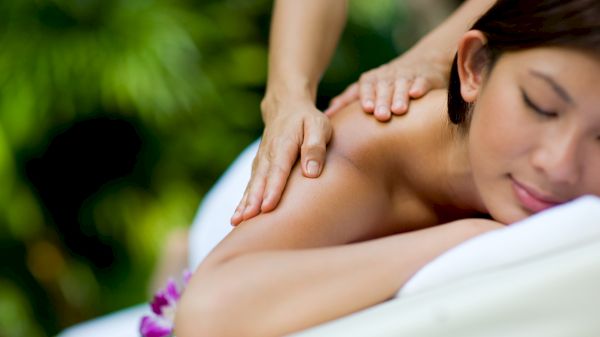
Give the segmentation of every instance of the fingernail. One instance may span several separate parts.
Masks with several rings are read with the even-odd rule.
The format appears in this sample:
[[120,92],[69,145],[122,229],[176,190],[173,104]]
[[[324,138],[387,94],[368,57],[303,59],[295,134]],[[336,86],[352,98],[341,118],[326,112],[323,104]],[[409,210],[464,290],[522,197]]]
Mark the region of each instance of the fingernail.
[[233,222],[235,222],[239,219],[240,213],[238,210],[236,210],[230,220],[230,223],[232,226],[236,226],[237,225]]
[[377,107],[377,114],[383,115],[387,113],[388,109],[384,106],[381,105]]
[[271,195],[269,193],[266,197],[265,196],[261,205],[261,211],[266,208],[266,207],[268,203],[269,202],[270,202]]
[[316,161],[312,160],[307,163],[307,171],[309,175],[314,176],[318,175],[319,173],[319,165]]
[[372,100],[369,100],[365,101],[365,108],[373,108],[374,104]]
[[393,106],[393,109],[396,110],[403,110],[405,109],[405,105],[404,102],[395,102]]

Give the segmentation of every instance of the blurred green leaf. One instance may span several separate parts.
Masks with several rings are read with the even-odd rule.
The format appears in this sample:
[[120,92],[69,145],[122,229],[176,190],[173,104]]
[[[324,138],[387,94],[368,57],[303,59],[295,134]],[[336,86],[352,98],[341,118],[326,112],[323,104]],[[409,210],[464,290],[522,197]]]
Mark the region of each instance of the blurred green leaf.
[[0,278],[0,308],[0,336],[11,337],[19,337],[23,336],[34,337],[40,337],[44,335],[32,316],[31,307],[27,302],[20,288],[8,280]]
[[[22,0],[0,2],[0,178],[0,239],[17,248],[10,250],[13,263],[0,271],[0,336],[39,336],[56,334],[57,328],[129,305],[147,300],[147,283],[165,239],[172,231],[189,225],[204,194],[240,151],[260,135],[262,127],[259,108],[267,73],[267,37],[272,1],[220,0]],[[112,150],[100,146],[83,153],[72,150],[49,165],[45,155],[59,147],[72,149],[56,140],[79,122],[101,117],[126,121],[142,144],[137,157],[121,159],[135,162],[131,171],[111,178],[79,195],[44,194],[49,187],[36,183],[33,174],[45,175],[49,186],[61,190],[53,175],[60,175],[60,161],[94,159],[97,151]],[[397,50],[390,36],[404,9],[393,0],[378,1],[352,0],[348,27],[331,68],[325,76],[318,100],[325,101],[358,77],[360,72],[393,58]],[[75,251],[67,239],[69,231],[78,232],[81,239],[108,246],[113,263],[107,266],[95,265]],[[31,318],[31,308],[50,307],[57,317]],[[54,213],[67,212],[69,207],[77,207],[71,223]],[[99,172],[79,172],[75,172],[93,182]],[[18,275],[23,284],[4,281],[9,275]],[[101,145],[116,136],[107,133],[97,141]],[[31,171],[31,162],[44,163],[39,171]],[[56,210],[47,206],[53,202],[61,206]]]

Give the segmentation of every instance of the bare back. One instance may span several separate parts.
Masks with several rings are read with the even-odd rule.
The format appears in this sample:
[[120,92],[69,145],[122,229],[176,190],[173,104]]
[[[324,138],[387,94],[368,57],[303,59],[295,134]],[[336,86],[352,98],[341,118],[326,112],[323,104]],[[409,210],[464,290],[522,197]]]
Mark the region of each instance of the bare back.
[[279,206],[273,211],[248,220],[237,227],[218,245],[208,258],[206,265],[224,260],[244,252],[271,250],[313,248],[357,242],[437,225],[441,223],[469,216],[471,212],[456,214],[454,207],[445,204],[443,192],[448,189],[439,181],[446,179],[443,175],[448,155],[457,152],[452,133],[445,114],[445,91],[438,91],[412,103],[410,113],[385,124],[378,122],[363,112],[357,104],[348,107],[333,117],[334,133],[322,175],[317,180],[303,177],[299,166],[294,167]]

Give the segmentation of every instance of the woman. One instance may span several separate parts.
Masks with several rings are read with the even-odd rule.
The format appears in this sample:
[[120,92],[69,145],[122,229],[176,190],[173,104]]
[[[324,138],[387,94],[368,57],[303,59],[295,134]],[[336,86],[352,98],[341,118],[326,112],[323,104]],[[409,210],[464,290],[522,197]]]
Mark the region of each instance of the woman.
[[280,206],[272,212],[252,218],[231,232],[197,269],[178,308],[176,334],[180,337],[203,336],[276,336],[299,330],[355,311],[389,299],[422,266],[444,251],[478,234],[493,230],[584,194],[600,194],[600,115],[596,81],[600,73],[600,4],[595,0],[558,1],[500,0],[460,40],[448,91],[435,91],[410,106],[413,112],[397,122],[380,124],[362,114],[359,106],[353,105],[333,117],[334,133],[326,167],[318,181],[303,178],[299,167],[295,167]]

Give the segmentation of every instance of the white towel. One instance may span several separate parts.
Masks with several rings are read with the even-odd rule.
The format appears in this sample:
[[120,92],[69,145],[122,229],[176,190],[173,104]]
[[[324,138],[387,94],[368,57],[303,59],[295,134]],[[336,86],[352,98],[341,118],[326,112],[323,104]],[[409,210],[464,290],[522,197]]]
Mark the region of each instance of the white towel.
[[588,196],[546,211],[503,229],[476,237],[450,250],[425,266],[399,292],[399,296],[387,302],[294,335],[298,337],[360,336],[379,337],[414,336],[425,337],[442,336],[479,337],[600,337],[600,312],[598,308],[600,301],[600,198]]
[[600,240],[600,198],[592,196],[585,196],[566,204],[545,211],[502,229],[490,232],[467,241],[448,251],[424,267],[399,291],[398,295],[409,294],[427,288],[446,283],[461,277],[522,263],[541,257],[552,252],[568,250],[591,241]]

